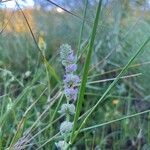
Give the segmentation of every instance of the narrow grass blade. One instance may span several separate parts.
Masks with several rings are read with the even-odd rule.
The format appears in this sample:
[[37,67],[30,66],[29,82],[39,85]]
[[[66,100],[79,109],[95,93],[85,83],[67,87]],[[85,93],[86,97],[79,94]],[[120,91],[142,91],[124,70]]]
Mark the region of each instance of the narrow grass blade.
[[18,104],[23,97],[28,93],[31,87],[27,86],[29,87],[26,87],[23,91],[18,97],[15,101],[10,109],[4,113],[2,117],[0,119],[0,126],[1,128],[4,124],[6,120],[6,119],[8,116]]
[[58,137],[56,136],[60,135],[60,132],[59,132],[56,134],[51,138],[41,145],[37,150],[39,150],[43,148],[43,147],[54,139],[56,138],[54,137]]
[[13,140],[12,138],[11,143],[9,147],[10,147],[10,150],[14,145],[16,141],[17,143],[17,139],[18,141],[20,137],[21,139],[20,135],[21,136],[24,125],[27,118],[28,113],[32,110],[33,106],[38,102],[41,97],[42,95],[43,97],[43,95],[47,89],[46,87],[43,92],[41,94],[30,106],[25,112],[22,117],[19,123],[18,124],[17,130],[15,134],[14,135]]
[[89,68],[91,58],[93,50],[94,43],[96,35],[97,28],[99,19],[100,9],[101,11],[102,0],[99,0],[99,1],[98,5],[95,19],[92,31],[92,33],[91,37],[88,51],[85,63],[84,68],[81,84],[79,92],[79,95],[77,103],[76,113],[74,119],[74,124],[70,140],[72,143],[73,136],[74,138],[74,133],[77,127],[77,123],[80,113],[84,97],[85,90],[87,79]]
[[50,0],[48,0],[46,1],[52,4],[57,7],[61,8],[61,9],[69,14],[71,14],[71,15],[76,17],[82,20],[83,20],[83,18],[77,14],[73,13],[70,11],[61,6],[54,2]]
[[78,57],[80,52],[82,39],[84,26],[85,22],[86,12],[87,12],[88,0],[86,0],[84,14],[84,18],[82,22],[80,33],[78,45],[77,57]]
[[129,61],[119,74],[115,80],[113,81],[105,92],[94,106],[94,108],[93,106],[89,113],[83,121],[79,128],[74,136],[72,140],[72,144],[74,142],[76,138],[80,131],[87,121],[88,119],[100,103],[110,91],[115,85],[118,81],[122,75],[128,68],[129,66],[139,54],[143,49],[146,44],[150,41],[150,37],[149,36],[147,40],[146,40],[135,54]]
[[103,123],[93,126],[82,129],[81,132],[87,131],[90,130],[101,127],[106,125],[120,121],[131,118],[144,114],[149,113],[150,111],[150,110],[147,110],[133,114],[129,115],[116,119]]
[[42,51],[38,45],[38,44],[35,37],[30,25],[26,16],[18,3],[16,1],[16,3],[22,14],[26,22],[30,32],[35,43],[37,48],[41,55],[45,64],[49,70],[50,74],[55,78],[57,82],[60,82],[59,76],[57,74],[55,70],[48,62],[43,54],[43,52]]
[[29,85],[23,89],[23,90],[15,100],[10,109],[4,113],[2,117],[0,119],[0,126],[1,128],[4,124],[7,118],[14,109],[14,108],[18,106],[21,101],[22,103],[21,99],[25,96],[27,96],[25,95],[29,93],[27,92],[29,92],[34,88],[36,87],[34,86],[33,86],[37,80],[38,80],[39,76],[35,76],[35,78],[33,78],[33,79]]

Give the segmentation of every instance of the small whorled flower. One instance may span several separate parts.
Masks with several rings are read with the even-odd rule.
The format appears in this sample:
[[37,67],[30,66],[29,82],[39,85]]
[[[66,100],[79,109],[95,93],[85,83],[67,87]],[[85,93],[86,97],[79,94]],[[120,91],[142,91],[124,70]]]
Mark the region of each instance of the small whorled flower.
[[72,101],[76,101],[78,92],[78,89],[76,88],[70,88],[66,87],[64,91],[67,98]]
[[67,134],[70,133],[73,127],[73,123],[68,121],[65,121],[61,123],[60,128],[60,132],[63,136],[63,134]]
[[71,74],[66,74],[65,76],[64,83],[66,87],[77,87],[77,85],[80,81],[80,79],[77,75]]
[[73,55],[73,50],[71,50],[71,52],[66,58],[66,60],[70,63],[75,63],[76,59],[77,60],[76,56]]
[[73,54],[74,53],[70,54],[69,53],[69,57],[68,55],[65,59],[62,59],[62,63],[64,66],[68,66],[67,65],[76,63],[77,59]]
[[78,57],[74,56],[73,51],[71,48],[71,46],[67,44],[62,44],[64,45],[60,46],[60,58],[61,56],[62,63],[64,66],[68,66],[70,64],[75,64],[77,60],[77,58]]
[[75,64],[68,64],[70,65],[66,66],[65,71],[66,69],[66,73],[72,73],[76,71],[77,69],[77,65]]
[[74,104],[63,104],[61,107],[61,108],[58,112],[62,114],[67,114],[74,115],[75,113],[75,108]]
[[71,46],[67,44],[62,44],[64,45],[60,46],[60,55],[62,62],[62,63],[65,67],[66,65],[76,63],[77,58],[76,57],[75,55],[74,57],[73,50],[72,51]]
[[66,44],[64,44],[60,46],[60,55],[61,59],[66,59],[71,53],[72,55],[72,50],[70,45]]

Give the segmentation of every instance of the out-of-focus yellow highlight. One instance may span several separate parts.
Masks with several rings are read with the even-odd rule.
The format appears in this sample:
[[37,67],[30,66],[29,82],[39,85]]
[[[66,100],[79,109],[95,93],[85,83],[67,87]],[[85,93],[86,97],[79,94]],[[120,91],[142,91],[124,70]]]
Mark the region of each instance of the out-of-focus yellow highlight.
[[114,99],[113,101],[112,99],[112,104],[115,105],[116,105],[120,102],[119,101],[118,99]]
[[[0,15],[5,17],[3,18],[5,19],[1,19],[0,26],[0,27],[2,30],[5,26],[5,32],[13,32],[22,33],[20,32],[24,33],[29,32],[29,30],[26,22],[21,12],[18,10],[14,12],[12,11],[14,10],[8,9],[6,10],[0,10]],[[29,23],[31,28],[35,30],[36,28],[35,22],[33,16],[33,10],[31,9],[25,9],[23,10]]]

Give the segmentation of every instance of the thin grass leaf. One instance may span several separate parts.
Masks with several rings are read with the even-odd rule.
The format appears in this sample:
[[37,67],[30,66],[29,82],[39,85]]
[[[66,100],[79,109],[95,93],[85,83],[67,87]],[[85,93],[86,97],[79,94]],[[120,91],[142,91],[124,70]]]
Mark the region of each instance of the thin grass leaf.
[[21,94],[20,94],[11,107],[8,111],[6,111],[0,119],[0,127],[2,127],[4,125],[5,121],[8,116],[13,110],[16,106],[17,107],[18,104],[21,100],[31,89],[31,87],[29,86],[25,88]]
[[61,118],[65,116],[63,115],[61,115],[61,116],[57,118],[52,122],[50,121],[47,126],[42,129],[33,136],[32,135],[32,139],[31,137],[30,140],[28,141],[30,141],[39,135],[47,129],[51,127],[53,124],[57,122],[61,119],[63,119]]
[[108,88],[101,97],[98,101],[92,108],[88,114],[83,121],[79,128],[74,136],[73,141],[72,139],[72,143],[74,142],[77,136],[82,128],[86,123],[88,119],[100,103],[106,96],[115,85],[119,80],[123,73],[127,70],[129,66],[139,54],[143,49],[146,44],[150,41],[150,37],[148,37],[148,38],[142,45],[135,54],[129,61],[119,74],[116,78],[110,85]]
[[45,114],[48,112],[51,107],[55,102],[58,98],[62,96],[62,94],[59,90],[53,98],[51,98],[51,102],[47,107],[46,109],[45,107],[45,109],[40,115],[30,128],[29,127],[28,133],[30,133],[34,128],[35,127],[38,125],[39,121],[41,121],[41,119],[43,119],[47,116]]
[[150,110],[144,110],[146,111],[139,112],[134,114],[128,115],[127,116],[116,119],[103,123],[89,127],[82,129],[81,132],[87,131],[97,128],[107,125],[111,124],[112,123],[113,123],[127,119],[128,119],[141,115],[145,114],[150,112]]
[[[116,79],[117,78],[109,78],[107,79],[99,80],[88,82],[87,85],[92,84],[100,83],[112,81]],[[120,79],[125,79],[133,77],[141,76],[143,74],[141,73],[136,73],[138,74],[134,74],[120,77]]]
[[22,14],[26,22],[30,32],[35,43],[37,48],[41,55],[45,64],[49,70],[50,74],[55,78],[57,82],[60,82],[59,76],[57,74],[54,68],[49,64],[44,55],[42,51],[38,45],[38,44],[35,37],[30,25],[26,16],[18,3],[16,1],[16,3]]
[[19,103],[20,103],[22,98],[29,92],[37,86],[33,86],[35,82],[36,82],[39,77],[40,76],[35,76],[35,78],[33,78],[33,79],[29,85],[26,86],[28,87],[25,87],[18,97],[17,97],[15,101],[12,105],[10,109],[4,113],[2,117],[0,119],[0,126],[1,128],[4,124],[7,118],[14,109],[15,108],[16,108]]
[[23,128],[28,114],[32,109],[35,105],[40,99],[43,95],[47,89],[46,87],[44,90],[40,95],[30,106],[25,112],[23,115],[23,116],[18,124],[18,127],[16,133],[14,135],[13,140],[12,138],[11,143],[9,147],[10,147],[10,150],[18,139],[19,141],[20,135],[21,137],[22,130]]
[[85,89],[86,85],[87,79],[90,63],[93,50],[95,38],[96,37],[96,33],[98,24],[99,18],[102,2],[102,0],[99,0],[98,6],[97,8],[96,15],[92,31],[92,33],[91,37],[88,51],[85,63],[84,68],[81,84],[79,92],[79,96],[77,102],[77,106],[75,115],[74,119],[74,123],[72,132],[70,140],[72,143],[73,136],[74,138],[74,133],[77,127],[77,123],[80,113],[82,105],[84,98]]
[[[105,75],[119,71],[123,69],[122,65],[121,67],[119,67],[115,69],[110,70],[103,73],[91,75],[92,76],[88,76],[88,78],[97,77],[103,75]],[[128,69],[131,68],[139,67],[140,66],[149,65],[150,63],[150,61],[146,61],[146,62],[134,64],[128,67]]]
[[78,45],[77,58],[79,56],[81,45],[83,33],[84,26],[85,22],[86,12],[87,12],[88,0],[86,0],[84,14],[83,18],[84,16],[84,18],[82,22],[80,33]]
[[[7,22],[3,27],[0,32],[0,35],[3,33],[7,26],[10,22],[13,16],[14,16],[15,8],[14,9],[9,18]],[[16,7],[16,6],[15,5],[15,7]]]
[[61,6],[54,2],[50,0],[45,0],[48,2],[54,5],[55,6],[60,8],[64,11],[72,15],[73,16],[74,16],[82,20],[83,20],[83,18],[77,14],[73,13],[70,11]]
[[59,135],[60,135],[60,132],[59,132],[56,134],[48,140],[37,149],[38,150],[39,150],[43,147],[54,139]]

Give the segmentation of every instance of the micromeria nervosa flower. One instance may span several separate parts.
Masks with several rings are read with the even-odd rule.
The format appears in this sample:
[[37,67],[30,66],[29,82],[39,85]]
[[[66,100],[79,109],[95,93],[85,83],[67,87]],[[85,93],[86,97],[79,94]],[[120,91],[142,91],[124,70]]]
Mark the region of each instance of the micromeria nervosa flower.
[[64,91],[66,96],[69,100],[76,101],[78,92],[78,89],[76,88],[71,88],[73,87],[70,88],[66,87]]
[[65,69],[66,73],[72,73],[76,71],[77,69],[77,65],[75,64],[70,64],[66,66]]
[[76,85],[80,82],[80,78],[76,75],[72,74],[66,74],[65,77],[64,82],[65,86],[69,87],[73,87],[78,86]]
[[[75,74],[76,70],[77,70],[77,66],[76,61],[77,63],[77,57],[73,54],[73,50],[72,50],[70,45],[66,44],[60,46],[60,55],[62,64],[65,68],[65,74],[63,82],[64,82],[64,92],[67,98],[67,102],[68,102],[68,100],[72,102],[76,101],[78,92],[78,85],[80,81],[80,80],[79,76]],[[70,133],[72,129],[73,125],[73,123],[68,120],[70,120],[67,116],[66,118],[68,119],[61,123],[60,128],[60,133],[65,136],[67,135],[68,137],[68,133]],[[63,104],[58,112],[62,114],[65,114],[66,116],[70,115],[74,115],[75,113],[75,108],[74,104],[72,104],[66,103],[68,104]],[[64,139],[64,140],[58,142],[56,145],[58,149],[63,150],[67,149],[68,145],[65,137]],[[66,148],[64,147],[67,146]]]
[[73,62],[74,61],[76,57],[73,55],[73,51],[71,51],[71,53],[67,56],[67,60],[70,62]]
[[67,58],[62,59],[62,62],[63,66],[67,66],[67,65],[76,63],[77,58],[73,55],[73,53],[69,54],[69,56],[65,57]]
[[67,44],[62,44],[64,45],[60,46],[60,55],[62,62],[62,63],[65,67],[71,64],[75,64],[77,60],[77,58],[78,57],[74,56],[73,51],[71,48],[71,46]]
[[66,44],[64,44],[60,46],[60,55],[61,59],[66,59],[71,53],[72,55],[72,50],[70,45]]
[[71,61],[74,61],[72,60],[76,57],[73,55],[73,50],[72,50],[70,45],[66,44],[64,44],[60,46],[60,55],[61,59],[67,59]]

